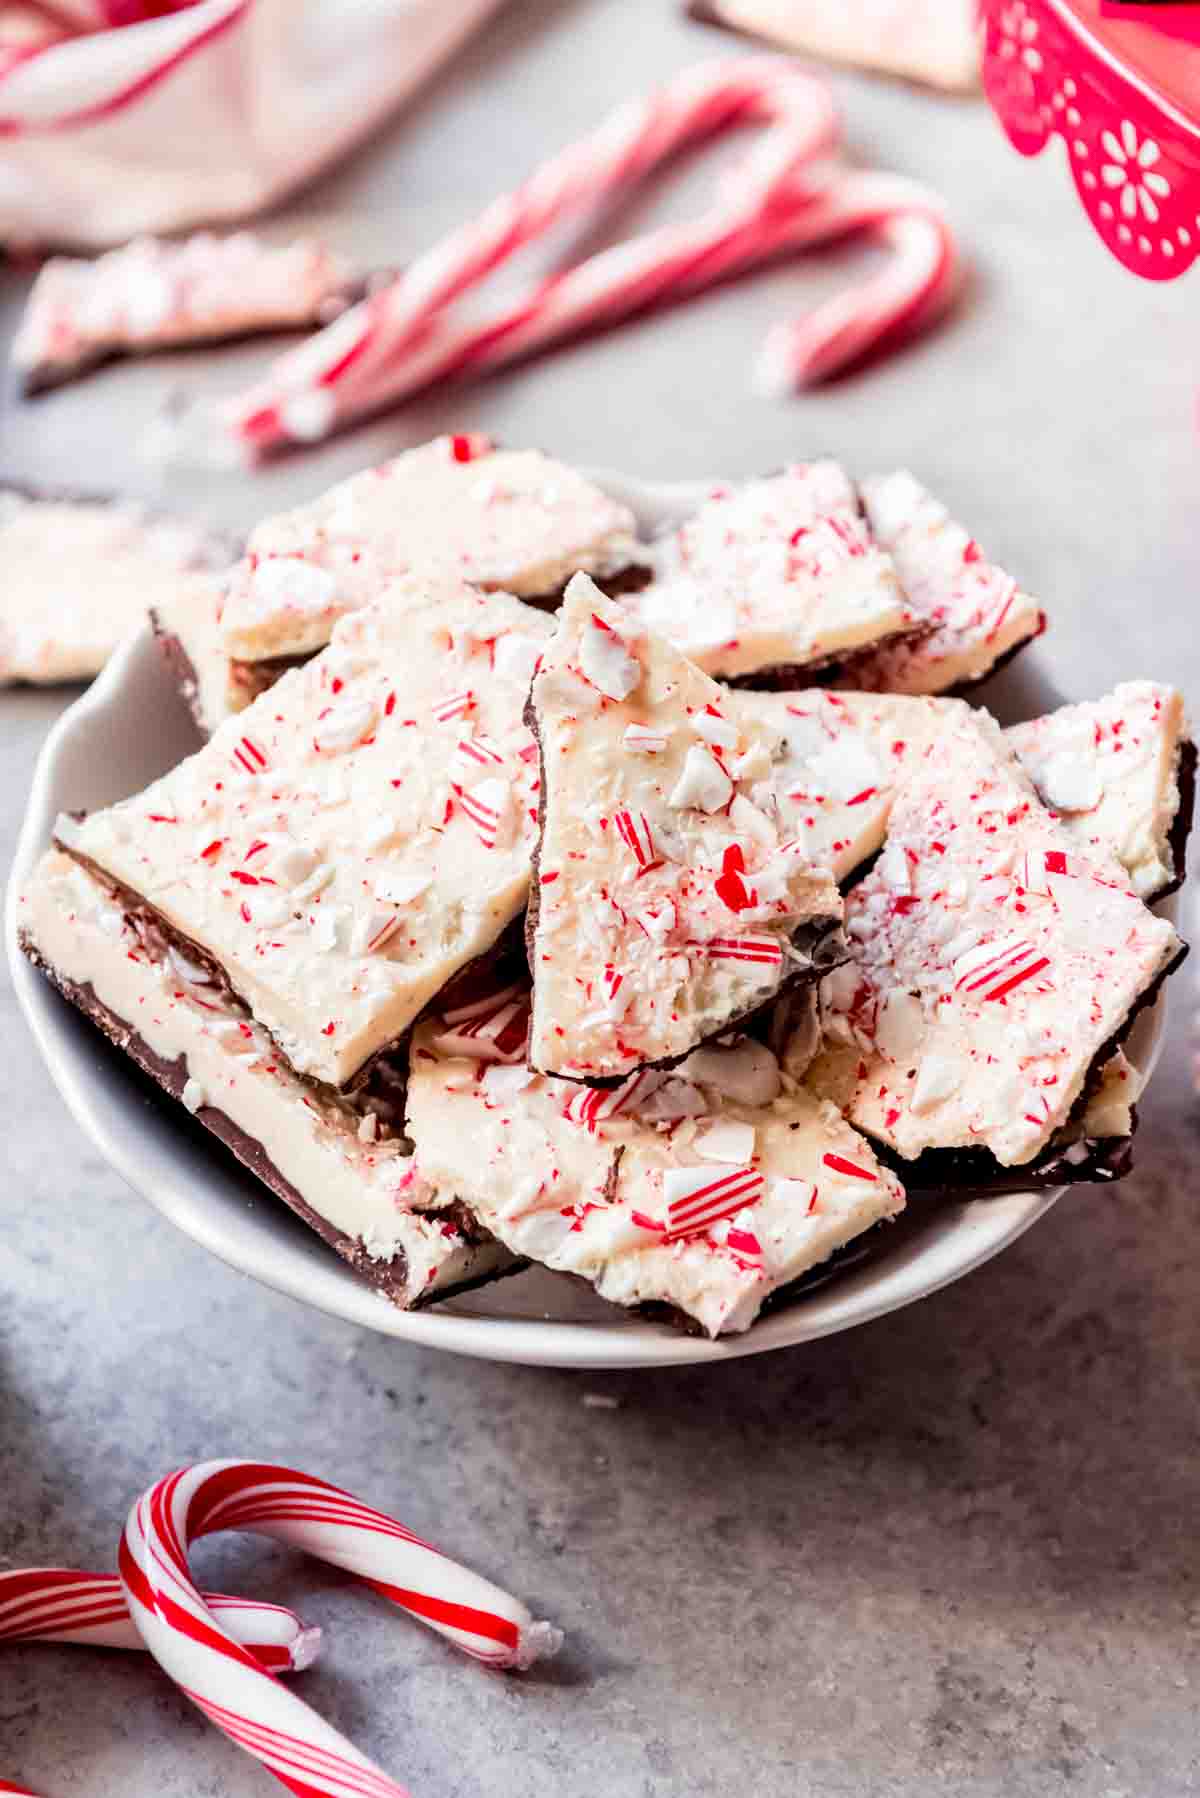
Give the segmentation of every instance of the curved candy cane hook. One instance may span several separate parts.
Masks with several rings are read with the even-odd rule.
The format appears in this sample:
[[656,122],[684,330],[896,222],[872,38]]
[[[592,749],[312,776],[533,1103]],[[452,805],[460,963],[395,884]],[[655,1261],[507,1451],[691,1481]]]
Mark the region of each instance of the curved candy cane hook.
[[556,1651],[562,1636],[547,1623],[535,1623],[520,1602],[450,1560],[395,1521],[324,1481],[282,1467],[246,1461],[215,1461],[176,1471],[140,1497],[130,1514],[120,1547],[120,1574],[132,1617],[149,1650],[186,1694],[211,1720],[301,1798],[406,1798],[404,1790],[274,1678],[220,1625],[192,1581],[187,1558],[190,1544],[201,1536],[225,1529],[252,1531],[299,1548],[351,1573],[445,1636],[472,1657],[499,1667],[524,1667]]

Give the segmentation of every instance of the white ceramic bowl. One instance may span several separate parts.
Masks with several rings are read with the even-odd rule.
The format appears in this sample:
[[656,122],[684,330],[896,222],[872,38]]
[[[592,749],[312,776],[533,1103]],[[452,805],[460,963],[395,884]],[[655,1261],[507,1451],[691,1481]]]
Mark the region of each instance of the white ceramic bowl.
[[[713,1343],[619,1313],[567,1280],[534,1270],[423,1312],[401,1313],[369,1288],[173,1102],[159,1093],[32,969],[17,947],[14,897],[47,843],[58,811],[96,808],[138,790],[196,747],[196,735],[147,628],[126,642],[102,675],[60,719],[42,749],[11,878],[6,934],[16,993],[51,1074],[72,1113],[109,1163],[162,1213],[213,1254],[283,1293],[372,1330],[449,1351],[502,1361],[584,1368],[654,1366],[715,1361],[787,1346],[849,1328],[919,1299],[983,1264],[1029,1228],[1060,1196],[1053,1190],[963,1202],[914,1203],[872,1256],[760,1321],[745,1335]],[[600,472],[594,478],[634,506],[644,529],[658,529],[688,513],[712,483],[645,486]],[[994,684],[988,701],[1003,719],[1032,716],[1057,702],[1031,652]],[[1161,1030],[1161,1018],[1151,1013],[1130,1052],[1148,1068]]]

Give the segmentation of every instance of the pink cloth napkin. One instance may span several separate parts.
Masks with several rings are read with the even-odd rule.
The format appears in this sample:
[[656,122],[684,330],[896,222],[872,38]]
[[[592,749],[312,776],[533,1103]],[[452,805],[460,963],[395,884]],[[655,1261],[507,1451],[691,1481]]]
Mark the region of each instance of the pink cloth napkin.
[[210,0],[59,0],[51,21],[36,1],[0,2],[0,245],[104,247],[135,235],[246,217],[344,152],[429,75],[500,0]]

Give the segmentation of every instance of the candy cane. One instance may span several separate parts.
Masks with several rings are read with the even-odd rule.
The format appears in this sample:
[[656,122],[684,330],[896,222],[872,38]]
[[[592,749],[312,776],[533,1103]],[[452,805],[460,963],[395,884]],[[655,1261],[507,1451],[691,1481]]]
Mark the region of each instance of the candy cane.
[[[131,1619],[118,1576],[57,1567],[42,1567],[0,1573],[0,1641],[43,1641],[143,1651],[145,1645]],[[319,1651],[321,1629],[305,1627],[295,1614],[284,1607],[206,1592],[203,1602],[262,1665],[277,1672],[300,1671],[312,1664]]]
[[0,1778],[0,1793],[14,1794],[18,1798],[40,1798],[39,1794],[33,1793],[29,1788],[4,1780]]
[[535,1623],[521,1603],[450,1560],[395,1521],[332,1485],[283,1467],[244,1461],[215,1461],[179,1470],[146,1491],[130,1513],[119,1551],[120,1574],[132,1617],[150,1652],[193,1702],[227,1735],[259,1760],[298,1798],[406,1798],[405,1791],[261,1667],[218,1623],[191,1579],[186,1555],[193,1540],[219,1530],[249,1530],[301,1549],[346,1570],[436,1630],[472,1657],[499,1667],[524,1667],[556,1651],[562,1636],[547,1623]]
[[[805,378],[828,374],[875,343],[894,340],[901,312],[913,329],[949,291],[953,273],[952,241],[934,196],[908,182],[891,197],[896,207],[927,222],[902,230],[850,173],[814,182],[805,171],[836,142],[837,119],[827,87],[786,59],[760,57],[698,65],[644,98],[622,106],[591,136],[560,152],[521,186],[427,252],[388,286],[277,362],[264,383],[229,403],[223,419],[243,448],[257,454],[286,441],[309,440],[449,376],[493,368],[589,328],[694,292],[770,257],[859,229],[875,229],[900,251],[887,294],[881,279],[850,297],[859,327],[852,335],[822,307],[807,324],[829,319]],[[668,226],[599,253],[541,284],[532,294],[480,327],[453,327],[444,310],[513,253],[566,215],[620,190],[687,145],[752,121],[768,126],[748,159],[720,184],[714,206],[696,222]],[[912,250],[916,236],[938,240],[939,254],[920,263]]]

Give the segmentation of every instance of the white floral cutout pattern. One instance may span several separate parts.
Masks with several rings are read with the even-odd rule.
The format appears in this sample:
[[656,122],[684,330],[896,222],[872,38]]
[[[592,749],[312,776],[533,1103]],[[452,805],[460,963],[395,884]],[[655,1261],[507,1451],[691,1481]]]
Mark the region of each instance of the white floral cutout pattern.
[[1000,54],[1009,58],[1016,58],[1033,74],[1039,73],[1043,65],[1042,55],[1035,47],[1038,31],[1038,23],[1030,14],[1023,0],[1014,0],[1000,15],[1000,28],[1003,35]]
[[1146,221],[1153,223],[1159,219],[1159,202],[1170,194],[1170,183],[1154,168],[1161,154],[1158,144],[1150,138],[1139,139],[1134,125],[1128,119],[1121,121],[1119,138],[1111,129],[1101,132],[1101,145],[1108,158],[1101,168],[1101,180],[1108,189],[1116,190],[1117,203],[1126,219],[1135,219],[1140,211]]

